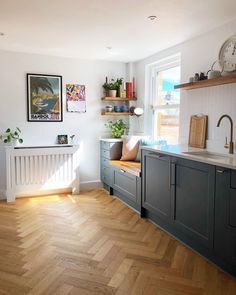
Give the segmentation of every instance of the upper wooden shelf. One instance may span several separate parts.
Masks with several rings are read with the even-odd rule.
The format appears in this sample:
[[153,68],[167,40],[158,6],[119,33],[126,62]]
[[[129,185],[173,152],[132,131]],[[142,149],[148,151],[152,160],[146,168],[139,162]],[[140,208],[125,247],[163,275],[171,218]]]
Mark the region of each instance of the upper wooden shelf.
[[104,116],[128,116],[132,114],[129,112],[107,112],[103,111],[100,113]]
[[236,83],[236,74],[234,74],[232,75],[224,76],[212,79],[205,80],[194,82],[186,83],[177,85],[176,84],[174,88],[177,89],[189,90],[193,89],[209,87],[221,85],[233,83]]
[[102,100],[105,101],[134,101],[138,99],[136,97],[130,98],[116,97],[102,97]]

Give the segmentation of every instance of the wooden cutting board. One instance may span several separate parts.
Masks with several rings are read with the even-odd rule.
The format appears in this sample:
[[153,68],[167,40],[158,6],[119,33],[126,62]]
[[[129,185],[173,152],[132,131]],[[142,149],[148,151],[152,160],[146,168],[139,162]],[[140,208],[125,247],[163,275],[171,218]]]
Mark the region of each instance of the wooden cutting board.
[[208,116],[206,115],[192,115],[190,121],[189,141],[189,145],[190,147],[205,148],[206,146],[207,126],[208,120]]

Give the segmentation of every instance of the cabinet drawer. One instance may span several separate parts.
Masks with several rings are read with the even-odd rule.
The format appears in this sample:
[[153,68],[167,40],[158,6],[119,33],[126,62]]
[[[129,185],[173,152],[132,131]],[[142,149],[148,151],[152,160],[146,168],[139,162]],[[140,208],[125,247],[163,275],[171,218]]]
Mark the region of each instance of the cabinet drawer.
[[105,158],[110,159],[110,151],[109,150],[101,149],[101,156]]
[[110,142],[102,141],[101,144],[101,148],[104,149],[109,150],[110,149],[110,145],[111,143]]
[[105,158],[106,157],[101,157],[101,166],[107,166],[108,168],[109,164],[109,159]]
[[112,160],[119,160],[121,158],[122,152],[122,142],[116,142],[112,143],[108,142],[103,142],[102,140],[101,145],[101,156]]
[[121,152],[119,152],[115,150],[116,151],[112,150],[109,150],[101,149],[101,157],[104,157],[111,160],[120,160],[121,156]]
[[103,175],[110,176],[111,170],[111,168],[103,165],[101,167],[101,175]]
[[109,175],[101,174],[101,181],[109,186],[111,185],[111,177]]
[[131,200],[136,202],[137,197],[136,192],[137,194],[137,180],[136,176],[122,170],[114,170],[113,179],[113,185],[114,189],[118,191]]

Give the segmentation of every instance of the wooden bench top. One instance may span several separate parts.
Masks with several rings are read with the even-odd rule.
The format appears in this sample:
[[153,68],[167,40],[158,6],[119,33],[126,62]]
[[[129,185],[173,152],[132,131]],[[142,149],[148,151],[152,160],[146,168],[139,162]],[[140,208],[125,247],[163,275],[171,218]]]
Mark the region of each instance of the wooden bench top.
[[125,171],[136,176],[140,177],[141,175],[141,164],[140,162],[130,161],[113,160],[109,160],[110,164],[111,165],[117,168]]

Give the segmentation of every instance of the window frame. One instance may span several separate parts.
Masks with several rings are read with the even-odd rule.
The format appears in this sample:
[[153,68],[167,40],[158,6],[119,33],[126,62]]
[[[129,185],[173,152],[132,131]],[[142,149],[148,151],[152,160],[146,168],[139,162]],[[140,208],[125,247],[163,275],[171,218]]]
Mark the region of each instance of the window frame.
[[158,110],[179,109],[180,109],[180,103],[178,104],[164,105],[158,106],[156,102],[157,98],[157,87],[158,73],[162,71],[170,69],[176,67],[180,67],[180,73],[181,71],[181,54],[179,53],[174,55],[173,55],[149,65],[146,69],[146,76],[148,80],[148,90],[146,93],[146,97],[150,97],[149,98],[146,102],[147,110],[147,114],[151,114],[151,120],[147,121],[146,119],[146,131],[148,125],[149,127],[151,123],[151,126],[152,134],[151,134],[153,138],[155,138],[160,135],[156,135],[156,113]]

